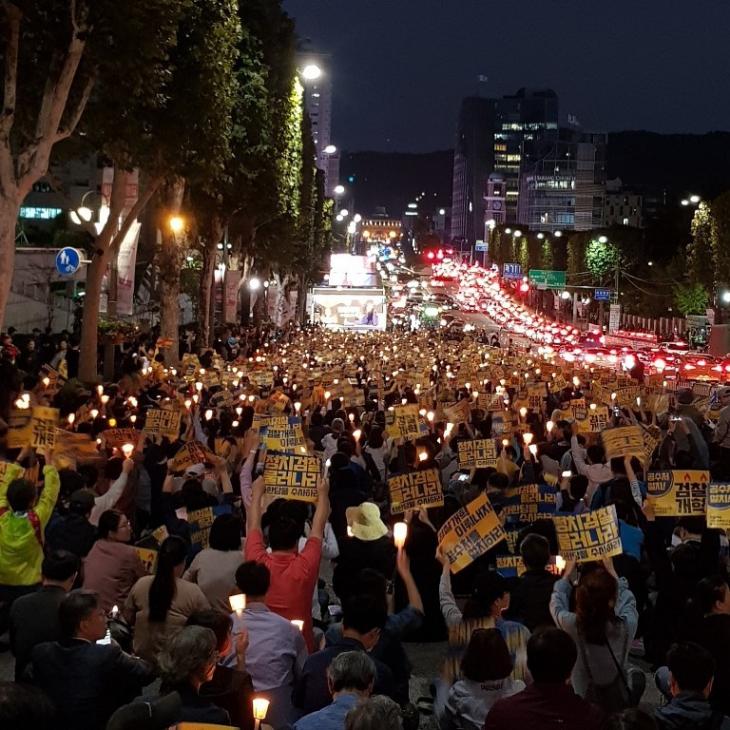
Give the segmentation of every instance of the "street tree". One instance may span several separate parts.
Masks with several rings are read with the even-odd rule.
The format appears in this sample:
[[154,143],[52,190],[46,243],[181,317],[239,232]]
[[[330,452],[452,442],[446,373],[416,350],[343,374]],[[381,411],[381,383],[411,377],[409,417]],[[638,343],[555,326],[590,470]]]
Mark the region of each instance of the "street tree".
[[182,0],[132,0],[122,3],[111,0],[5,0],[0,7],[0,23],[4,40],[0,54],[4,70],[2,111],[0,115],[0,324],[4,318],[13,273],[15,250],[15,225],[21,204],[35,183],[47,173],[55,147],[74,134],[102,80],[116,74],[122,83],[114,92],[120,96],[107,102],[119,102],[129,91],[139,97],[155,95],[157,77],[168,49],[171,32],[176,26]]

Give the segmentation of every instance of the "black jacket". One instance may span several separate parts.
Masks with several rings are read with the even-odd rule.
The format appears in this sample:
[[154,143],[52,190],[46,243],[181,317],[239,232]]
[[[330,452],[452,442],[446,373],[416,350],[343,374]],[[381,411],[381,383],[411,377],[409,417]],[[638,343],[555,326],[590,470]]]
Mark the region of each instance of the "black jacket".
[[545,570],[527,570],[515,583],[512,588],[508,618],[523,623],[532,633],[538,626],[553,626],[554,623],[549,610],[549,606],[554,584],[559,577]]
[[144,661],[123,652],[116,644],[102,645],[77,639],[60,642],[46,642],[35,647],[32,652],[33,682],[51,698],[57,708],[57,726],[77,730],[104,730],[109,717],[118,707],[129,702],[140,693],[141,688],[152,682],[155,677],[152,667]]
[[84,516],[72,513],[62,516],[55,516],[49,523],[45,532],[45,547],[46,551],[63,549],[71,552],[81,558],[86,557],[95,542],[97,533],[95,528]]

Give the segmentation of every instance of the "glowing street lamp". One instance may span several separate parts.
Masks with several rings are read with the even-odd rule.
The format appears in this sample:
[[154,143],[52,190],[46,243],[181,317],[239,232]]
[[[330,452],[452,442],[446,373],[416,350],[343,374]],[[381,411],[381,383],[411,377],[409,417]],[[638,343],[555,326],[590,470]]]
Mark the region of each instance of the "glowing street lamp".
[[302,77],[307,81],[313,81],[319,79],[322,75],[322,69],[318,65],[314,63],[310,63],[303,68],[301,72]]
[[323,152],[328,155],[331,155],[336,153],[337,151],[337,147],[333,144],[329,144],[324,148]]
[[345,192],[345,188],[343,185],[339,184],[333,188],[333,191],[336,196],[340,196],[344,194]]
[[168,220],[168,224],[173,234],[179,234],[184,230],[185,226],[185,221],[181,216],[177,215],[171,215]]

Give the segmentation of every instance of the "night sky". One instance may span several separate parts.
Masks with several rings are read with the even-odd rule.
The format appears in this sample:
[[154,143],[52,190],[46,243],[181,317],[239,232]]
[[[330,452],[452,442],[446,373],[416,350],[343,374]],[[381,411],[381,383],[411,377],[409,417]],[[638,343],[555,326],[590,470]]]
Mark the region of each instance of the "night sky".
[[[730,3],[725,0],[447,0],[284,0],[284,7],[296,20],[299,35],[311,39],[311,50],[333,54],[333,142],[345,150],[423,151],[453,147],[458,104],[464,95],[500,96],[513,93],[520,87],[553,87],[560,97],[561,115],[573,113],[588,131],[643,129],[661,132],[701,132],[730,129]],[[488,83],[478,83],[478,75],[488,76]]]

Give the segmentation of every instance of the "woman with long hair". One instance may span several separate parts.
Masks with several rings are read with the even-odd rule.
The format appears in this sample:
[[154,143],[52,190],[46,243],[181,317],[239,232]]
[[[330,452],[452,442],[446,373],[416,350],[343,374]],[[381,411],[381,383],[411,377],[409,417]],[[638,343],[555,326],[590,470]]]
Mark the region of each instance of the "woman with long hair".
[[194,612],[210,608],[209,603],[199,586],[182,579],[188,548],[187,543],[179,537],[171,536],[164,540],[158,551],[155,575],[140,578],[132,589],[125,604],[125,615],[129,623],[134,626],[134,650],[137,655],[153,663],[157,663],[157,655],[172,635],[182,627]]
[[575,562],[569,562],[562,578],[555,583],[550,604],[550,611],[556,626],[567,632],[574,640],[578,648],[578,659],[572,672],[572,684],[577,694],[603,707],[608,712],[637,704],[643,689],[637,673],[629,670],[627,663],[629,648],[636,633],[638,618],[635,599],[625,578],[618,578],[610,558],[605,558],[601,565],[591,564],[585,567],[576,588],[575,612],[570,611],[569,606],[573,586],[569,578],[575,567]]

